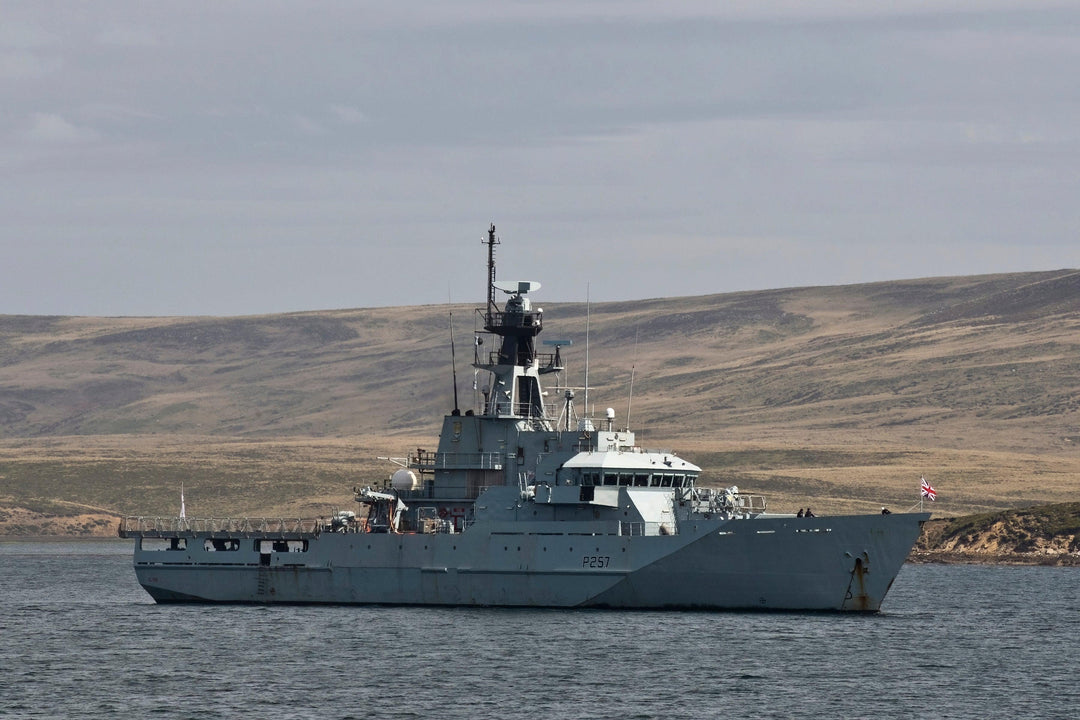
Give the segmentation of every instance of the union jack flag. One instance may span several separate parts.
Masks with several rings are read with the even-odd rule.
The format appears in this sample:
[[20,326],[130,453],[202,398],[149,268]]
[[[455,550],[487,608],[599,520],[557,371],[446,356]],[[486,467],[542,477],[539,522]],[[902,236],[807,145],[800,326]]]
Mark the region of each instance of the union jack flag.
[[932,501],[936,501],[936,490],[926,481],[925,477],[921,477],[921,494],[923,498],[927,498]]

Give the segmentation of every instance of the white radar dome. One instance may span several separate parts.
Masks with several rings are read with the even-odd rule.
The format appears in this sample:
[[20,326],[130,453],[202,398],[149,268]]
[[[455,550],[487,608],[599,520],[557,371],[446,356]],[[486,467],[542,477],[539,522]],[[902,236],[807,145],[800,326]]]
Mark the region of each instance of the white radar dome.
[[398,470],[392,475],[391,482],[392,488],[398,491],[420,489],[420,483],[416,474],[410,469],[403,468]]

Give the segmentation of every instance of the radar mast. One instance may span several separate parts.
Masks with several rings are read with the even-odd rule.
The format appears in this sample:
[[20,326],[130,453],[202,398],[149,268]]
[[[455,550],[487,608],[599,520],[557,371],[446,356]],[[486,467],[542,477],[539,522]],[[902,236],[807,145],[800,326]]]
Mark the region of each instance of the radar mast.
[[[543,427],[550,425],[539,380],[539,358],[536,352],[535,339],[543,327],[542,308],[533,308],[529,294],[540,289],[541,283],[533,281],[496,281],[495,246],[500,243],[495,233],[495,225],[491,224],[487,235],[488,262],[487,305],[483,313],[483,333],[498,336],[498,349],[485,353],[477,352],[475,367],[492,372],[491,384],[485,393],[484,414],[498,416],[514,416],[533,421]],[[497,290],[510,296],[500,312],[495,299]],[[478,337],[477,347],[483,344]]]

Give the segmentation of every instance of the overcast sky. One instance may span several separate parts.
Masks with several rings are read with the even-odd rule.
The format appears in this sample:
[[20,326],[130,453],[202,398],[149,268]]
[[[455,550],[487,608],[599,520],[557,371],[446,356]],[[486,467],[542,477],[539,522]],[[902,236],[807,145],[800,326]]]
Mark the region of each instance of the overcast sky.
[[1080,266],[1080,2],[964,1],[506,2],[157,2],[114,0],[90,3],[4,0],[0,8],[0,240],[7,270],[0,285],[0,314],[229,315],[371,306],[483,301],[486,272],[482,238],[493,221],[500,237],[498,277],[542,282],[537,301],[611,300]]

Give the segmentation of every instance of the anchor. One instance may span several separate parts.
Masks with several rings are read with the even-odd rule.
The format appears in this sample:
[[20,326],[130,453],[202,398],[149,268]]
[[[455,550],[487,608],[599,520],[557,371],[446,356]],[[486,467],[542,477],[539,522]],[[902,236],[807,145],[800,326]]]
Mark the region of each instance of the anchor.
[[845,557],[854,558],[853,566],[850,572],[851,576],[845,595],[842,609],[871,610],[871,601],[865,586],[865,577],[869,572],[869,554],[864,550],[859,557],[854,557],[850,552],[845,552]]

